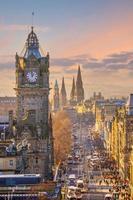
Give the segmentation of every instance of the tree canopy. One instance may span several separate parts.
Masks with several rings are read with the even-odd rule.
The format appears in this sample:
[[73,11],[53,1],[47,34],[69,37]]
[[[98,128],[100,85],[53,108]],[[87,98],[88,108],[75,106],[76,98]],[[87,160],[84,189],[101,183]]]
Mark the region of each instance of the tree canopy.
[[53,127],[54,141],[54,145],[55,159],[56,163],[57,163],[66,159],[68,154],[70,153],[71,145],[71,130],[72,128],[71,121],[68,115],[65,111],[60,111],[56,113],[53,118]]

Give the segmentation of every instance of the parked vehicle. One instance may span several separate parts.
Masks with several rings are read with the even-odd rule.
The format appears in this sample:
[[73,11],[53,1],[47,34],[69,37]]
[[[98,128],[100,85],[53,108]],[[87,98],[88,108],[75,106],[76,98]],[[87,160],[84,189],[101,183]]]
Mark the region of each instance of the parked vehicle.
[[70,174],[68,177],[68,185],[71,186],[76,186],[76,178],[75,174]]
[[67,165],[68,164],[73,164],[73,159],[72,155],[68,155]]
[[68,186],[67,196],[67,200],[81,200],[82,199],[82,195],[80,189],[76,187],[72,186],[70,186],[69,188]]
[[88,191],[83,180],[82,179],[78,179],[77,182],[76,187],[77,185],[77,189],[78,187],[81,191],[81,193],[86,193]]
[[113,200],[113,198],[112,194],[106,194],[104,198],[104,200]]
[[76,177],[75,174],[70,174],[68,177],[69,181],[70,179],[74,179],[75,181]]

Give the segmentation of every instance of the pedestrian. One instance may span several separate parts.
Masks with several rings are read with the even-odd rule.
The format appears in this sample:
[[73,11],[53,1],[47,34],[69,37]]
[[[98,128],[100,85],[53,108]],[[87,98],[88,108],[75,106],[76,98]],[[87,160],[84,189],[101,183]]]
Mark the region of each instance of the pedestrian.
[[101,179],[99,182],[99,185],[101,185],[102,181]]
[[109,183],[106,179],[106,184],[109,185]]

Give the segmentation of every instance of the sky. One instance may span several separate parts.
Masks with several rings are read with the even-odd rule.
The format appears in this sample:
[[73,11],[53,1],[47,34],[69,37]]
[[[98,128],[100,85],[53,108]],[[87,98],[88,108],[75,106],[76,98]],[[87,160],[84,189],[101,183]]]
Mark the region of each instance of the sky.
[[[15,86],[15,56],[16,52],[20,55],[22,55],[26,39],[32,25],[34,25],[34,29],[38,37],[41,48],[45,52],[50,52],[50,84],[53,89],[55,80],[56,78],[61,86],[61,78],[64,76],[67,90],[68,97],[69,99],[73,75],[76,79],[78,65],[81,65],[82,74],[85,91],[85,97],[87,98],[92,95],[93,92],[102,92],[107,97],[122,96],[126,96],[133,92],[133,24],[133,0],[52,0],[25,0],[21,1],[15,0],[0,0],[0,78],[0,96],[12,96],[16,94],[13,89]],[[32,13],[34,10],[34,17],[32,17]]]

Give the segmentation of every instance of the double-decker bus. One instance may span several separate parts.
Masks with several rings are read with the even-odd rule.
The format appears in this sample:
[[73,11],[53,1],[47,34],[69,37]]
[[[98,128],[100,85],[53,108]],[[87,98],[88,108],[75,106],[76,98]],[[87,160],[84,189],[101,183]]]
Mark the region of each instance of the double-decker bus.
[[31,185],[36,184],[41,182],[41,178],[40,174],[14,174],[10,175],[11,174],[7,175],[0,175],[0,187],[18,186],[19,185]]

